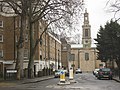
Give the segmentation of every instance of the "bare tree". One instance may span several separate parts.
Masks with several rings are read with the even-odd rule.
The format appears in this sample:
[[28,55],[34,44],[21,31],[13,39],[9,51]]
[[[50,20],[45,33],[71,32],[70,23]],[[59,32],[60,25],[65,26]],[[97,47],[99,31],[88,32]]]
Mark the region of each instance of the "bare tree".
[[11,14],[15,13],[16,15],[20,15],[17,17],[20,17],[21,22],[19,39],[17,45],[17,52],[16,67],[15,67],[17,70],[17,77],[15,77],[19,80],[21,77],[22,75],[23,77],[23,69],[22,65],[23,67],[22,63],[23,65],[24,53],[24,33],[26,29],[26,23],[25,25],[26,21],[26,18],[27,14],[26,16],[27,6],[27,0],[1,0],[1,3],[5,4],[1,7],[2,12],[7,13],[13,13]]
[[[27,16],[28,20],[29,29],[30,43],[30,55],[28,67],[28,77],[30,78],[34,77],[33,70],[34,60],[34,56],[36,49],[37,45],[41,38],[43,33],[49,28],[47,27],[53,26],[58,28],[60,28],[55,30],[59,30],[62,29],[64,30],[69,28],[67,27],[71,27],[71,25],[73,22],[73,16],[74,18],[77,12],[81,13],[82,8],[83,4],[83,0],[3,0],[9,4],[15,13],[21,16],[24,20],[25,21]],[[45,20],[43,21],[47,24],[46,25],[44,29],[44,30],[39,39],[35,40],[34,37],[33,25],[36,21],[37,22],[42,20]],[[23,30],[25,30],[25,27],[22,31],[21,29],[21,36],[22,40],[20,40],[21,45],[23,41]],[[21,26],[23,27],[22,24]],[[19,43],[18,44],[19,46]]]
[[[63,23],[64,25],[62,26],[66,27],[65,26],[69,27],[71,24],[71,18],[76,12],[76,7],[79,12],[82,8],[83,2],[82,0],[38,0],[32,1],[34,0],[29,0],[29,5],[30,5],[29,9],[29,13],[28,13],[30,28],[29,30],[31,31],[30,34],[30,57],[28,67],[28,73],[29,77],[33,77],[33,70],[34,60],[35,48],[37,45],[37,43],[34,47],[34,40],[32,28],[33,23],[34,23],[39,20],[44,20],[47,24],[43,32],[45,32],[50,25],[53,24],[55,25],[53,26],[56,26],[60,28]],[[37,41],[39,41],[38,39]]]
[[116,19],[114,20],[119,21],[120,17],[119,15],[120,13],[120,0],[108,0],[107,4],[105,5],[108,6],[108,11],[112,13],[114,13],[114,15],[113,19]]

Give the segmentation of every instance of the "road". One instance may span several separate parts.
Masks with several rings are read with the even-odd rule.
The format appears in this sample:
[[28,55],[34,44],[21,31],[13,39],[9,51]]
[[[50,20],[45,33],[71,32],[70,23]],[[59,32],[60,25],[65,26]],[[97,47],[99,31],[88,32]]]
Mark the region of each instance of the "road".
[[21,84],[16,86],[8,87],[0,87],[0,90],[120,90],[120,83],[117,82],[113,80],[100,80],[96,79],[96,77],[89,73],[85,73],[81,74],[76,74],[74,77],[74,81],[75,79],[76,83],[72,83],[69,85],[57,85],[58,81],[59,83],[59,78],[56,78],[40,82],[25,84]]

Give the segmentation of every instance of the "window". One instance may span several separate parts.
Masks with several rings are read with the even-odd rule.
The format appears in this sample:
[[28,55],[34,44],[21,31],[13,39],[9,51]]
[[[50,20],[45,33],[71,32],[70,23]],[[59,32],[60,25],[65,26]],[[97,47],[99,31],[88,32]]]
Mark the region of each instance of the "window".
[[42,55],[40,55],[40,60],[42,60]]
[[88,29],[85,29],[85,37],[88,37]]
[[71,61],[74,61],[75,59],[75,54],[71,54]]
[[86,61],[89,60],[89,53],[85,53],[85,59]]
[[0,35],[0,42],[3,42],[3,35]]
[[28,50],[26,48],[24,51],[24,59],[28,59]]
[[0,27],[3,27],[3,21],[0,21]]
[[28,42],[28,34],[25,34],[25,42]]
[[0,58],[3,58],[3,50],[0,50]]
[[17,43],[18,41],[18,36],[16,34],[15,39]]

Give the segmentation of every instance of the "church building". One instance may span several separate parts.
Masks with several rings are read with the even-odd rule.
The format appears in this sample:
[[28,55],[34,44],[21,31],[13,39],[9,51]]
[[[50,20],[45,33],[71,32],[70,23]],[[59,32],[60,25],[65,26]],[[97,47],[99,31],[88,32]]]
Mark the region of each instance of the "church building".
[[104,66],[104,63],[99,60],[97,60],[97,52],[96,45],[92,43],[91,34],[91,25],[89,23],[89,12],[88,14],[87,10],[85,10],[84,17],[84,21],[82,27],[82,43],[80,44],[71,44],[71,61],[70,59],[69,65],[71,68],[72,66],[74,70],[78,68],[79,68],[84,72],[92,72],[95,68],[99,68]]

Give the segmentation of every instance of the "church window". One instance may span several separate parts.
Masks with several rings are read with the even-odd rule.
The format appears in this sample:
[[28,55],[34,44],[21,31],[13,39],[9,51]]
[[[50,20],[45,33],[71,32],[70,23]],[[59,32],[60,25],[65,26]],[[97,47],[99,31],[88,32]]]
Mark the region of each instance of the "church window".
[[88,37],[88,29],[85,29],[85,37]]
[[75,54],[71,54],[71,61],[74,61],[75,59]]
[[89,60],[89,53],[85,53],[85,59],[86,61]]

